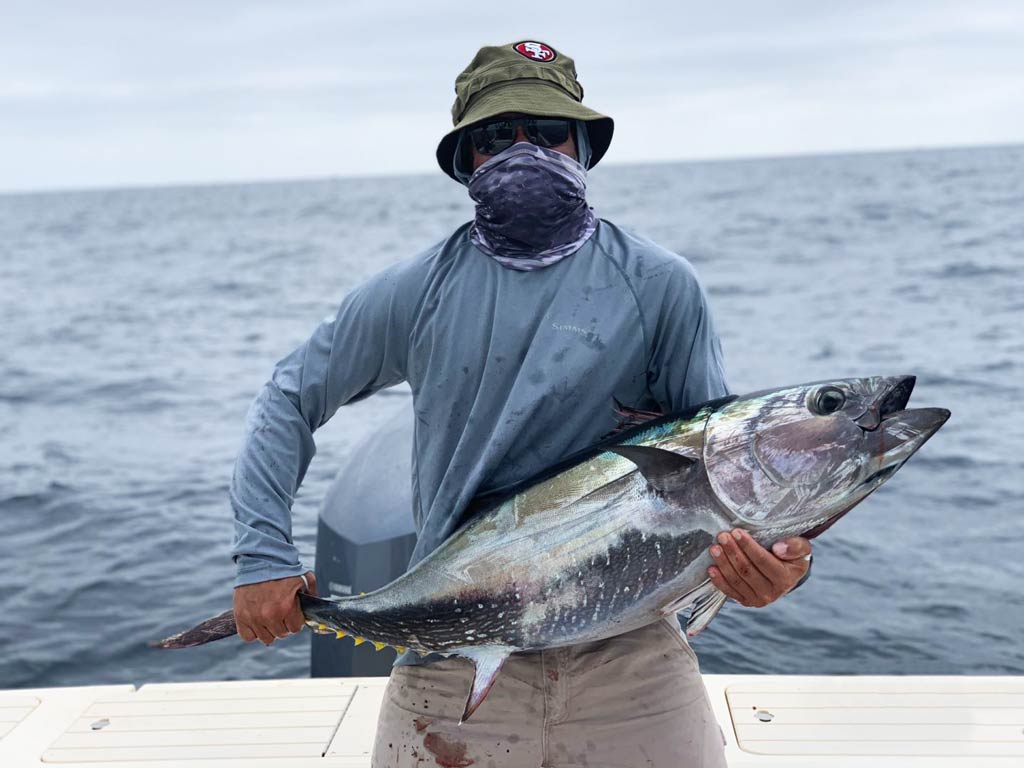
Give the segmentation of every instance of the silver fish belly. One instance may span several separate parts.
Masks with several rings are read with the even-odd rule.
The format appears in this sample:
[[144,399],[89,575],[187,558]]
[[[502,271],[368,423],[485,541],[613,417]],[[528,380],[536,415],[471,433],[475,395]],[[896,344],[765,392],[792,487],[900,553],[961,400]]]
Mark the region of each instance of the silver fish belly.
[[[298,597],[309,627],[421,653],[457,654],[473,660],[478,670],[463,719],[479,707],[509,654],[602,639],[635,629],[690,607],[687,631],[694,635],[708,625],[727,598],[709,582],[710,548],[718,532],[741,526],[765,546],[790,535],[818,535],[886,481],[950,416],[946,409],[905,409],[915,382],[912,376],[896,376],[820,382],[709,402],[686,412],[655,418],[570,458],[539,476],[480,499],[469,522],[402,577],[367,596],[327,600],[303,594]],[[230,634],[228,613],[162,642],[161,647],[186,647]]]

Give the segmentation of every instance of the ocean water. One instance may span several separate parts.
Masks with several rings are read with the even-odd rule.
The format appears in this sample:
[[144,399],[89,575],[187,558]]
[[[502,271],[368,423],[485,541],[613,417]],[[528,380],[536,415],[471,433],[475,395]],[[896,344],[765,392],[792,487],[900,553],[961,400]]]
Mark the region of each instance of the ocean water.
[[[231,594],[229,479],[248,403],[277,361],[302,340],[357,281],[436,242],[472,214],[462,187],[435,176],[0,196],[0,687],[299,676],[309,674],[306,633],[268,648],[228,640],[180,654],[153,650],[146,643],[229,607]],[[953,418],[893,481],[815,543],[815,573],[802,589],[764,610],[729,606],[695,644],[706,672],[827,674],[1024,674],[1024,293],[1024,146],[885,154],[599,168],[592,175],[591,200],[600,215],[636,229],[691,259],[708,288],[721,332],[732,389],[737,392],[831,377],[908,373],[919,376],[912,404],[949,407]],[[297,543],[311,566],[317,509],[344,456],[405,400],[393,390],[344,409],[316,435],[319,451],[294,508]]]

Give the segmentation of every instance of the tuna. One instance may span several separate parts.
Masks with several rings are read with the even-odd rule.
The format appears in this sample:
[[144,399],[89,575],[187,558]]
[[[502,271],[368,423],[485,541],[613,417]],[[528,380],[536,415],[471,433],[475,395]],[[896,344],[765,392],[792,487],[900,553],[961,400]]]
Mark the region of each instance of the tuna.
[[[628,417],[638,423],[527,481],[477,497],[467,523],[406,574],[379,590],[361,596],[326,599],[300,593],[299,601],[307,623],[313,630],[427,654],[459,655],[475,662],[476,676],[465,707],[464,721],[480,706],[509,654],[597,640],[624,633],[690,608],[686,631],[692,636],[706,628],[727,599],[708,579],[709,549],[718,532],[742,527],[764,546],[793,535],[818,536],[892,476],[949,418],[949,411],[937,408],[906,409],[915,377],[899,376],[826,381],[711,401],[684,412],[658,416],[633,410]],[[189,647],[232,634],[236,630],[230,611],[158,644],[168,648]]]

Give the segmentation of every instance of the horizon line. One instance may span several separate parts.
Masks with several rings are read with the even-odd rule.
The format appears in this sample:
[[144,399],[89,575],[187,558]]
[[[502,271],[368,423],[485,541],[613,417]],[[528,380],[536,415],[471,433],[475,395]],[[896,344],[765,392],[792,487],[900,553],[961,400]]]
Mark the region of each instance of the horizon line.
[[[257,177],[244,179],[173,181],[152,183],[146,182],[109,185],[30,188],[16,189],[0,189],[0,197],[10,197],[78,193],[210,188],[314,182],[405,178],[431,176],[445,177],[438,167],[433,171],[384,171],[376,173],[337,173],[314,176]],[[743,162],[881,155],[1024,147],[1024,140],[1018,141],[969,144],[945,144],[783,153],[670,158],[621,162],[612,160],[601,165],[606,168],[642,167],[656,165],[692,165]]]

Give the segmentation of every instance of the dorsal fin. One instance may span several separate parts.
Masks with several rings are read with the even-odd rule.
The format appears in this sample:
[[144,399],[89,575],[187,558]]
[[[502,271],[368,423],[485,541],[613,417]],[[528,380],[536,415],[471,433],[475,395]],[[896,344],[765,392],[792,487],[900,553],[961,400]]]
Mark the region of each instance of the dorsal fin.
[[660,411],[652,411],[632,408],[621,403],[617,398],[613,397],[613,401],[615,405],[615,412],[619,419],[619,424],[605,437],[614,436],[652,420],[657,419],[665,414]]
[[699,463],[696,459],[671,451],[646,446],[626,445],[609,446],[608,450],[624,457],[636,464],[642,474],[655,489],[664,492],[672,492],[680,490],[689,480],[692,468]]

